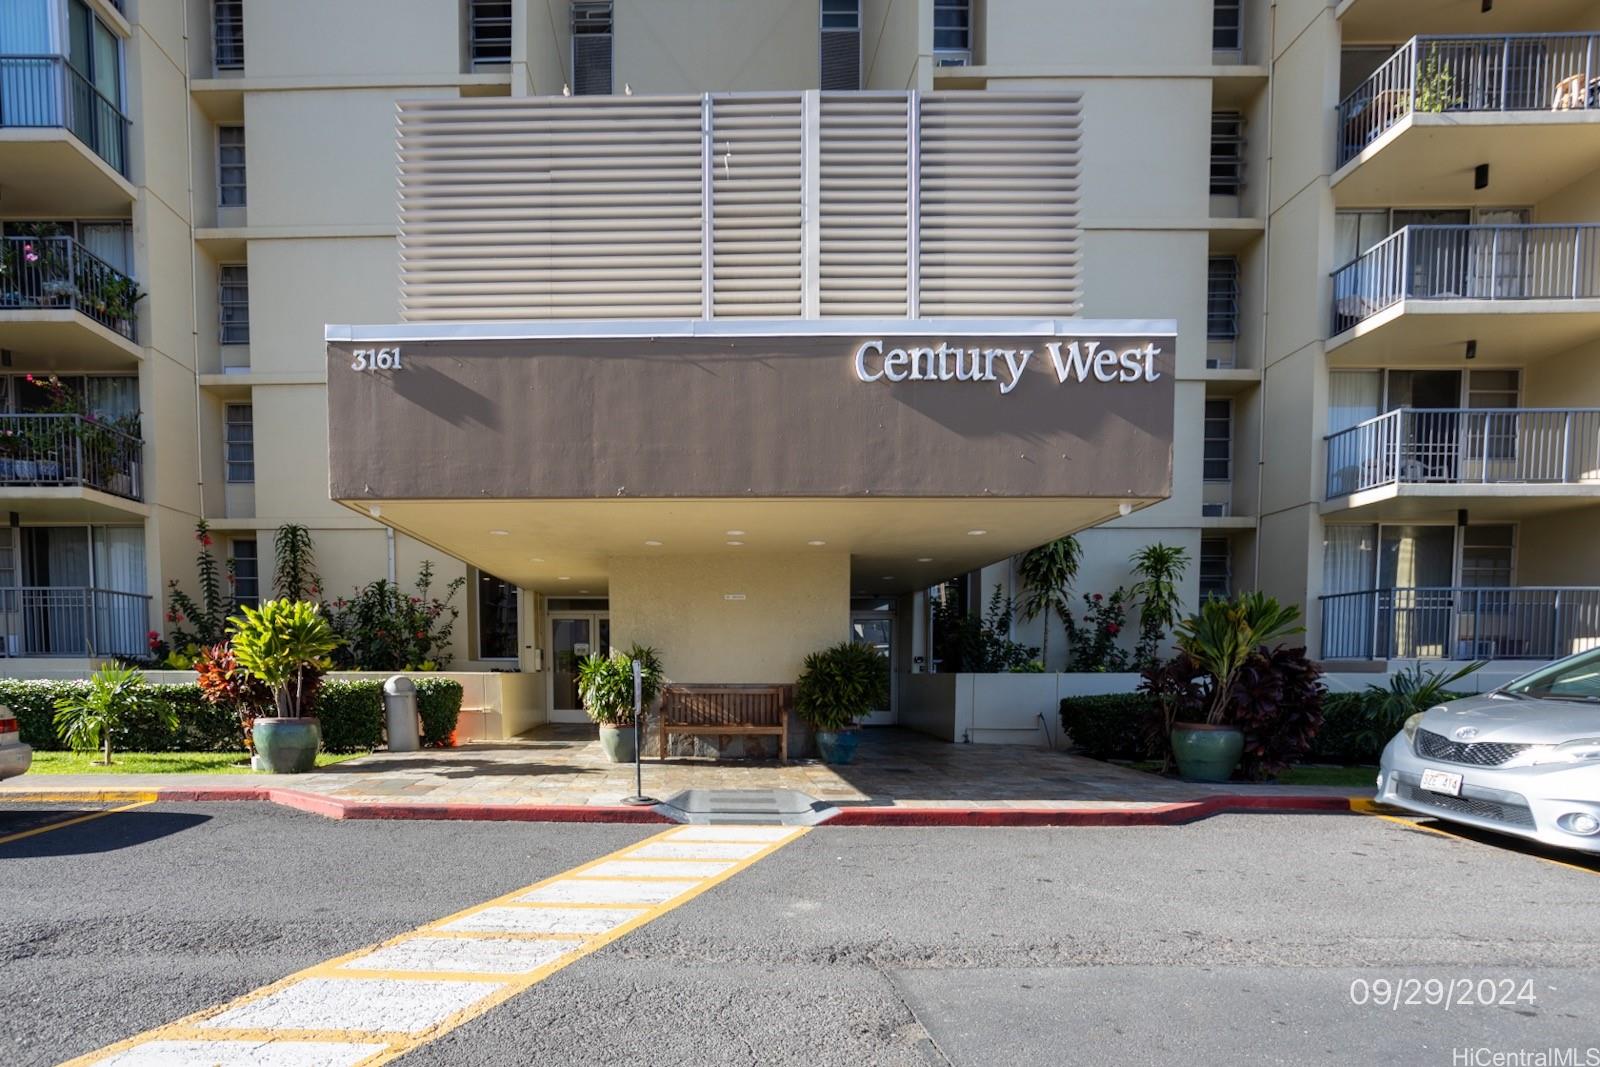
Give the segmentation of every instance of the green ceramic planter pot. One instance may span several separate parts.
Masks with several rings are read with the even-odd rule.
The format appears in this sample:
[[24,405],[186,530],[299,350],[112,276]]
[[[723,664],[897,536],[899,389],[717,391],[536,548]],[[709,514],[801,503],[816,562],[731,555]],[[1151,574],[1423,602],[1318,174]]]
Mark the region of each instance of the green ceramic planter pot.
[[851,763],[860,740],[856,731],[831,731],[819,730],[814,733],[819,754],[825,763],[841,765]]
[[622,726],[606,725],[602,724],[599,728],[599,735],[602,746],[609,760],[615,763],[631,763],[636,761],[637,753],[633,724]]
[[1241,760],[1244,740],[1242,732],[1235,727],[1188,723],[1176,723],[1171,733],[1171,742],[1180,775],[1187,780],[1205,782],[1227,782]]
[[261,770],[270,773],[290,774],[307,772],[313,769],[321,738],[319,722],[314,717],[255,718],[252,728],[252,735]]

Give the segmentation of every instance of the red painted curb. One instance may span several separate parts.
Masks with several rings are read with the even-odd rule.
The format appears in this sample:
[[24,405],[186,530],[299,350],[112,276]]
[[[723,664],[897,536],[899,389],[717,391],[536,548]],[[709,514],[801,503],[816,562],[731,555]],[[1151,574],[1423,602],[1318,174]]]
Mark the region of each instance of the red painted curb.
[[1156,805],[1138,809],[930,808],[898,807],[843,807],[825,825],[917,827],[959,826],[1012,827],[1047,826],[1158,826],[1183,824],[1223,813],[1244,811],[1293,813],[1350,812],[1349,799],[1336,796],[1223,795],[1198,801]]

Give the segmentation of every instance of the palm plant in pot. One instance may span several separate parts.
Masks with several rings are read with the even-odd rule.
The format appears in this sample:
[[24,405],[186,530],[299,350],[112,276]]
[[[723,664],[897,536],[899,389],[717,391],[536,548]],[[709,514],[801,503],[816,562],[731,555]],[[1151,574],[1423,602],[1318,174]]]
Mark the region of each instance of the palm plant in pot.
[[312,769],[322,736],[314,708],[321,675],[329,666],[328,656],[339,641],[316,603],[279,599],[265,602],[258,608],[242,606],[242,616],[230,620],[233,653],[238,665],[269,689],[272,697],[269,714],[256,716],[250,729],[261,768],[272,773],[300,773]]
[[1189,703],[1164,703],[1171,745],[1181,776],[1192,780],[1218,782],[1229,780],[1240,761],[1244,746],[1244,732],[1231,722],[1231,704],[1239,674],[1257,651],[1301,630],[1298,608],[1255,591],[1230,600],[1207,599],[1196,613],[1178,623],[1175,635],[1180,651],[1200,671],[1200,698],[1197,702],[1203,721],[1177,721],[1174,713]]
[[580,663],[578,673],[579,694],[586,713],[598,726],[602,746],[611,762],[633,762],[638,758],[634,728],[634,704],[633,663],[640,663],[640,706],[646,714],[660,692],[664,679],[658,652],[652,647],[635,644],[624,650],[613,650],[609,656],[590,655]]
[[814,729],[819,752],[826,763],[847,764],[853,758],[858,742],[854,727],[857,721],[887,701],[889,689],[888,659],[869,644],[845,641],[808,655],[795,687],[795,709],[798,716]]

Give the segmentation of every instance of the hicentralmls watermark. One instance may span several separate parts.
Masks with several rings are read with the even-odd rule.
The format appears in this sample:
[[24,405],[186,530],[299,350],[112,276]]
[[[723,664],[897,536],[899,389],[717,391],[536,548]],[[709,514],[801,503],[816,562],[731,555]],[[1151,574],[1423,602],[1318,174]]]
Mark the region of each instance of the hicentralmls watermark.
[[1486,1047],[1454,1048],[1451,1053],[1451,1067],[1600,1067],[1600,1047],[1575,1047],[1505,1050]]

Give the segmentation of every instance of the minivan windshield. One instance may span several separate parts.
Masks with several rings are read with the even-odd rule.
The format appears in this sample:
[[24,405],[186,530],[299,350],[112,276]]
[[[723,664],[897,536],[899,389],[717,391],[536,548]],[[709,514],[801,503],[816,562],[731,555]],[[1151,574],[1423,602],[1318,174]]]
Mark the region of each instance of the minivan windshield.
[[1600,702],[1600,648],[1555,663],[1514,680],[1504,687],[1504,691],[1517,695],[1540,698],[1593,701]]

